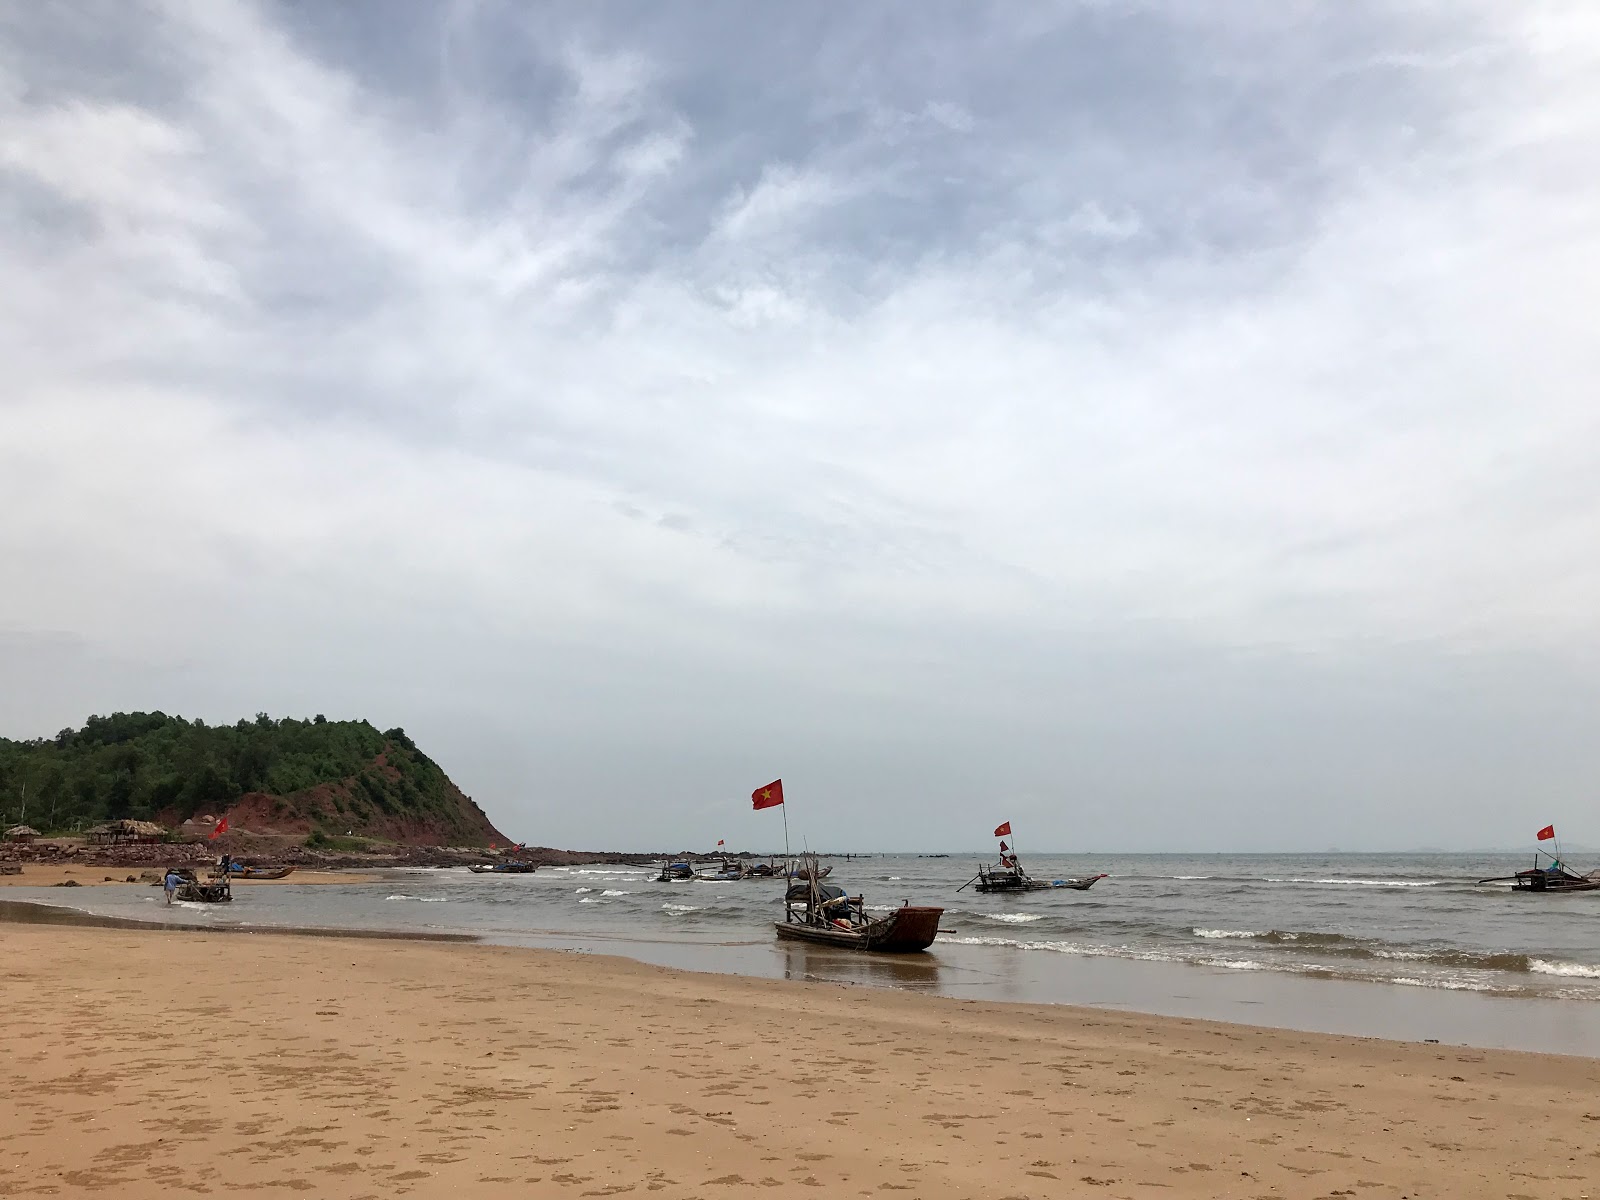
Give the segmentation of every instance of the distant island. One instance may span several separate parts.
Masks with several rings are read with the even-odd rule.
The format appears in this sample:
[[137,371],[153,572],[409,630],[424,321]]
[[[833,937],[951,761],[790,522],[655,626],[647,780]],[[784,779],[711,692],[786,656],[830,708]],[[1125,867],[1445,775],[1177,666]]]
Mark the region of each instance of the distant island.
[[290,836],[312,847],[349,848],[372,841],[404,846],[486,847],[510,842],[400,727],[381,732],[367,721],[273,718],[266,714],[220,726],[157,711],[90,716],[79,729],[64,729],[51,738],[20,741],[0,738],[0,826],[25,824],[47,836],[79,832],[110,821],[153,822],[176,837],[214,829],[214,821],[226,816],[228,833]]

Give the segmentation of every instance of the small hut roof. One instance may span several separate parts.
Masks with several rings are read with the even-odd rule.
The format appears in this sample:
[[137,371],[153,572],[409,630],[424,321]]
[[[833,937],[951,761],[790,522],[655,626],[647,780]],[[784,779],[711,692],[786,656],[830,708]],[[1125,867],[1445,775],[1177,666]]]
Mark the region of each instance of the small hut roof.
[[158,823],[136,820],[125,820],[118,823],[125,832],[139,836],[160,836],[166,833],[165,828]]
[[31,836],[34,837],[41,836],[39,831],[29,826],[23,825],[16,825],[6,830],[4,836],[8,838],[27,837]]

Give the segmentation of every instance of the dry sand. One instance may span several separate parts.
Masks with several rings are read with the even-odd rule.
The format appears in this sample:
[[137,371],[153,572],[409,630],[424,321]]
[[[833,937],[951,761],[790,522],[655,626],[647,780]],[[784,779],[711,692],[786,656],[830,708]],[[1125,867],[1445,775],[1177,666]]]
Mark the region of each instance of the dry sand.
[[394,1197],[740,1196],[800,1185],[807,1196],[1038,1197],[1600,1198],[1600,1061],[1300,1034],[1073,1008],[989,1004],[857,988],[683,973],[607,958],[483,946],[0,926],[0,990],[9,1085],[0,1099],[0,1195],[170,1196],[176,1193]]
[[[29,887],[52,886],[71,880],[82,886],[109,886],[113,884],[129,886],[126,881],[131,874],[137,881],[143,873],[159,874],[160,869],[146,866],[99,866],[80,863],[57,864],[25,863],[20,875],[0,875],[0,887]],[[234,880],[235,885],[252,887],[288,884],[345,884],[379,882],[384,877],[380,871],[328,871],[304,868],[298,868],[283,880]],[[199,873],[204,877],[208,869],[202,868]]]

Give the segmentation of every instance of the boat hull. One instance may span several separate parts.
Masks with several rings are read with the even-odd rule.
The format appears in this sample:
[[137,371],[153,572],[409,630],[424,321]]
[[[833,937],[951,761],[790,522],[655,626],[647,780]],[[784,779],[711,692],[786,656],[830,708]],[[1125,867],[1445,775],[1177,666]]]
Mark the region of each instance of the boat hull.
[[252,880],[276,880],[285,878],[296,869],[292,866],[276,868],[245,868],[235,873],[235,879]]
[[483,865],[471,864],[468,869],[473,873],[481,874],[485,873],[506,874],[533,874],[537,868],[535,864],[519,864],[501,864]]
[[905,906],[882,918],[857,929],[847,930],[828,925],[813,925],[797,921],[774,923],[779,939],[802,941],[842,948],[883,953],[910,953],[923,951],[933,944],[939,930],[943,908]]
[[981,893],[1006,893],[1057,890],[1069,890],[1086,891],[1106,875],[1102,873],[1089,877],[1048,881],[1027,878],[1019,879],[1010,878],[1002,879],[991,878],[975,884],[975,890]]

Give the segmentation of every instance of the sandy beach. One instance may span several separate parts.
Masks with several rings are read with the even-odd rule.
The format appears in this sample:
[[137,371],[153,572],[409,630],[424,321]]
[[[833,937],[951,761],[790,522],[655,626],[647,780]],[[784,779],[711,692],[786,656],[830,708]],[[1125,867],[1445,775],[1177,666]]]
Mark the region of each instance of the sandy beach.
[[840,1196],[1015,1197],[1600,1197],[1600,1061],[1311,1035],[1055,1006],[1000,1005],[853,987],[691,974],[610,958],[483,946],[6,925],[0,931],[10,1084],[0,1102],[0,1195],[110,1194],[133,1197],[237,1190],[336,1197],[718,1195],[797,1185]]

